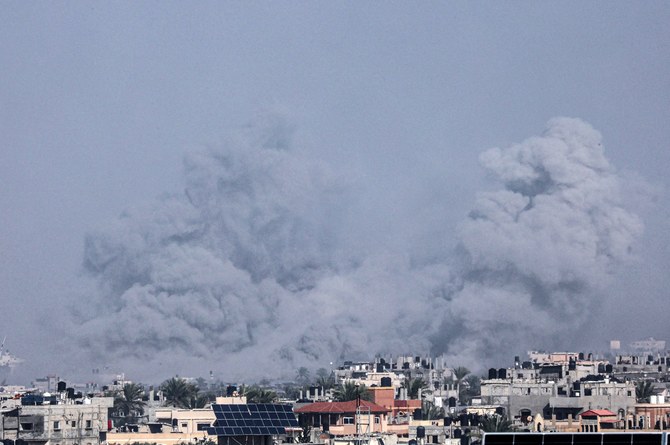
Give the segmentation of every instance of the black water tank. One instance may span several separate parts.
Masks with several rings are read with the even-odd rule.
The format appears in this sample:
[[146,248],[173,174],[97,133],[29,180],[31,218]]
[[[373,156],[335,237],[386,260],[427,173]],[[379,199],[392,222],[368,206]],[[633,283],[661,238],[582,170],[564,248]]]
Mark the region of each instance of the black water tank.
[[455,407],[456,405],[456,399],[454,397],[450,397],[448,400],[448,406],[451,407]]
[[419,438],[425,438],[425,427],[421,426],[418,426],[417,428],[416,437]]
[[498,371],[498,378],[501,379],[506,379],[507,373],[505,368],[500,368]]
[[391,387],[392,385],[392,379],[389,377],[382,377],[381,380],[381,386],[384,387]]
[[453,438],[460,438],[462,436],[462,432],[461,429],[458,428],[453,430]]
[[376,366],[376,372],[380,373],[383,372],[384,372],[384,367],[382,363],[377,363]]
[[228,397],[232,397],[235,392],[237,392],[237,387],[232,385],[228,385],[226,388],[226,396]]
[[66,388],[67,392],[67,398],[70,399],[74,399],[75,397],[75,395],[74,388],[73,388],[69,387],[71,388]]
[[57,385],[57,390],[58,392],[62,392],[66,391],[66,382],[62,381],[59,381]]
[[450,426],[452,422],[452,418],[450,417],[444,417],[443,423],[444,421],[444,426]]
[[605,372],[609,374],[611,374],[613,371],[613,366],[611,364],[607,364],[605,367]]
[[497,370],[494,368],[490,368],[488,374],[488,378],[491,379],[496,379],[497,377]]

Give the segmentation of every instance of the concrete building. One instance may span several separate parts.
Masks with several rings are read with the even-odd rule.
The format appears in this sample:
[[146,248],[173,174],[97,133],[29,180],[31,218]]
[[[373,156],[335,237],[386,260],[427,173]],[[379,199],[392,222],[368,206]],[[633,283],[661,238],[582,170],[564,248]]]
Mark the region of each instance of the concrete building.
[[91,399],[85,398],[80,403],[76,403],[72,400],[67,400],[62,403],[52,400],[45,404],[26,405],[17,399],[13,405],[2,404],[6,407],[0,413],[0,440],[7,444],[50,445],[97,445],[105,441],[108,429],[108,411],[113,405],[113,399],[108,397],[97,397]]

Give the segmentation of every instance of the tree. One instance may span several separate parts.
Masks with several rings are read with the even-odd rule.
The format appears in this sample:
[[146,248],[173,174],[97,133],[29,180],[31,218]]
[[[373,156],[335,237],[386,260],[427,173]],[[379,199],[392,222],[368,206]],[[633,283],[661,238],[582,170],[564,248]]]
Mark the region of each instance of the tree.
[[333,373],[324,368],[319,368],[316,372],[317,378],[315,382],[317,386],[324,388],[326,390],[333,388],[335,385],[335,378]]
[[346,401],[355,400],[359,397],[364,400],[370,400],[371,396],[365,385],[357,385],[353,382],[346,382],[336,387],[333,391],[333,398],[337,401]]
[[263,388],[257,385],[255,385],[248,387],[244,387],[243,390],[242,395],[247,397],[247,403],[272,403],[276,401],[278,397],[275,391]]
[[412,378],[411,375],[407,375],[405,379],[402,383],[402,387],[407,389],[407,394],[410,399],[419,399],[419,392],[425,392],[428,388],[428,383],[421,378]]
[[461,397],[461,383],[464,378],[469,374],[470,374],[470,370],[469,369],[465,367],[460,366],[456,368],[455,368],[453,373],[455,382],[457,386],[457,392],[459,396],[459,400]]
[[160,387],[163,393],[167,405],[171,405],[178,408],[192,408],[193,406],[198,404],[198,390],[197,386],[181,378],[175,377],[165,381]]
[[137,419],[143,415],[146,404],[143,400],[144,392],[144,388],[140,385],[132,383],[126,383],[121,391],[116,392],[114,400],[114,411],[118,419],[116,427],[128,423],[135,423]]
[[480,395],[481,383],[481,378],[473,374],[468,374],[463,380],[463,384],[460,388],[459,399],[463,402],[461,403],[469,404],[472,398]]
[[424,400],[422,403],[422,416],[423,420],[428,420],[443,419],[445,416],[444,408],[442,407],[435,406],[434,403]]
[[302,384],[307,384],[309,381],[310,374],[309,370],[305,367],[300,367],[296,372],[296,381]]
[[513,431],[513,425],[511,421],[504,417],[498,414],[492,414],[494,415],[485,416],[480,422],[480,427],[482,431],[487,432],[506,432]]
[[282,386],[282,388],[284,396],[288,399],[292,399],[297,400],[300,396],[300,387],[292,383],[287,383]]
[[636,395],[636,399],[638,403],[649,403],[651,395],[653,394],[654,384],[650,381],[638,381],[635,388]]

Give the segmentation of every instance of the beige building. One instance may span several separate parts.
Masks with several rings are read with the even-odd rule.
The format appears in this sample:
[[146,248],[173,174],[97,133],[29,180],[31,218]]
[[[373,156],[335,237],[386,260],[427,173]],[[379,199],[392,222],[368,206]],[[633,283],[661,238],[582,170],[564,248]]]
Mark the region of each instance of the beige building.
[[165,408],[156,410],[156,420],[145,425],[141,425],[134,431],[115,431],[107,434],[107,445],[122,445],[134,443],[152,443],[166,445],[203,442],[209,439],[207,430],[216,419],[212,408],[190,410],[184,409],[174,409]]

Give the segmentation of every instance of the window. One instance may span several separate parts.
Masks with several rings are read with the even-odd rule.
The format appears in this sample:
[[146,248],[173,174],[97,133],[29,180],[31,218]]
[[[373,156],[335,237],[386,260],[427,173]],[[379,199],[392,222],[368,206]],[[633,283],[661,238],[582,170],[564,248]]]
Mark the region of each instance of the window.
[[381,422],[381,421],[379,416],[375,416],[374,419],[374,423],[376,424],[380,424]]
[[71,425],[73,428],[76,427],[77,423],[76,421],[71,421]]
[[343,424],[354,424],[354,418],[352,417],[344,417],[343,420]]
[[88,429],[92,429],[92,420],[86,420],[85,423],[85,428]]
[[57,431],[61,429],[60,421],[54,421],[53,424],[53,429]]
[[210,426],[210,424],[206,423],[198,423],[197,426],[197,431],[207,431],[207,430]]

